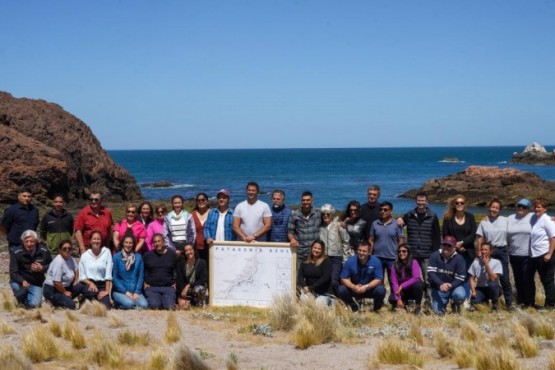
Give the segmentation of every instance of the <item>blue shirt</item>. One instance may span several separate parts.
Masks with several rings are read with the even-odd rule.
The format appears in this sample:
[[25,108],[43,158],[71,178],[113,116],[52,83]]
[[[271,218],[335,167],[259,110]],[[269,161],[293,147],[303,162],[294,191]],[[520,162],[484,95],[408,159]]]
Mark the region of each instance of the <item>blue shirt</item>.
[[7,238],[10,245],[22,245],[21,236],[24,231],[29,230],[36,231],[39,223],[39,213],[38,208],[31,204],[27,208],[20,203],[16,203],[6,209],[0,223],[7,231]]
[[379,258],[392,259],[397,259],[398,240],[404,237],[402,231],[398,226],[394,218],[389,221],[385,224],[380,220],[374,221],[371,226],[370,237],[373,238],[374,246],[374,250],[373,255]]
[[114,291],[124,294],[127,292],[133,293],[142,294],[144,278],[144,266],[142,257],[139,253],[135,253],[135,261],[128,271],[126,265],[122,258],[121,250],[113,256],[113,265],[112,278]]
[[[209,212],[206,221],[204,225],[204,238],[216,240],[216,235],[218,223],[219,218],[220,214],[219,208],[212,208]],[[233,230],[233,209],[228,208],[227,212],[224,217],[224,235],[225,241],[232,241],[236,240],[236,236]]]
[[353,284],[358,284],[365,285],[376,279],[384,280],[383,274],[383,270],[379,259],[371,255],[365,264],[361,264],[357,256],[356,255],[349,258],[345,263],[340,276],[341,279],[350,279]]
[[271,207],[272,217],[272,221],[271,228],[269,236],[269,241],[274,242],[288,242],[288,225],[292,210],[289,206],[284,206],[279,208]]

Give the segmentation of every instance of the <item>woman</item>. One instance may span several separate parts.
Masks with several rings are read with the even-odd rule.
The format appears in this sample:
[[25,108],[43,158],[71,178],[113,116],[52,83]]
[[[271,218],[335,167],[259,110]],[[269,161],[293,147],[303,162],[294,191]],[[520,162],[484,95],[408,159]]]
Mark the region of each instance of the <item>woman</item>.
[[41,220],[40,227],[40,235],[42,239],[46,241],[47,247],[53,257],[54,257],[58,254],[60,242],[70,239],[73,234],[74,218],[64,207],[65,203],[63,196],[59,194],[54,196],[51,210],[45,214]]
[[507,233],[510,263],[512,267],[516,290],[517,294],[516,299],[517,304],[524,307],[530,307],[534,305],[535,295],[535,283],[533,279],[530,279],[530,235],[532,227],[530,222],[532,215],[529,211],[532,205],[528,199],[520,199],[517,204],[517,210],[516,214],[510,215],[508,219]]
[[147,201],[143,201],[138,207],[139,211],[138,220],[142,223],[145,228],[146,229],[150,223],[154,220],[153,207],[151,203]]
[[313,296],[318,303],[328,306],[334,302],[334,298],[329,295],[331,292],[331,284],[332,262],[325,254],[325,245],[322,240],[316,239],[311,245],[311,250],[310,254],[304,262],[299,267],[297,279],[297,284],[302,300],[304,296]]
[[204,234],[204,225],[207,219],[209,212],[208,198],[207,194],[203,193],[197,194],[195,199],[196,205],[191,214],[193,218],[195,230],[195,247],[198,252],[200,258],[204,260],[208,264],[208,249],[206,245]]
[[332,288],[335,294],[339,285],[341,271],[343,266],[343,262],[347,260],[350,256],[351,249],[349,243],[350,238],[347,232],[334,217],[336,211],[334,207],[329,204],[324,204],[320,210],[321,212],[322,222],[319,235],[320,239],[324,242],[327,247],[327,255],[332,264],[332,272],[331,276]]
[[178,296],[178,307],[186,309],[192,305],[197,306],[204,306],[207,290],[208,272],[206,262],[198,257],[192,244],[185,244],[184,251],[185,259],[183,259],[177,264],[176,281]]
[[55,307],[68,308],[72,310],[77,309],[73,299],[83,292],[85,286],[79,283],[79,271],[76,264],[71,256],[71,252],[73,247],[70,240],[64,240],[60,242],[58,247],[59,253],[51,263],[46,274],[46,278],[44,283],[43,292],[44,298]]
[[79,281],[87,287],[83,292],[84,297],[89,300],[96,299],[108,308],[111,308],[110,294],[112,286],[112,274],[113,264],[112,255],[110,251],[107,247],[101,246],[102,236],[99,231],[92,231],[90,243],[90,247],[86,252],[82,254],[79,264]]
[[[454,237],[457,241],[455,247],[456,251],[465,259],[467,272],[475,257],[475,250],[474,243],[476,236],[477,227],[474,215],[466,211],[467,201],[463,195],[459,194],[449,200],[447,209],[443,218],[442,232],[443,238],[450,236]],[[470,287],[467,276],[464,285],[467,298],[470,298]],[[469,307],[469,303],[465,301],[465,307]]]
[[348,203],[346,210],[343,215],[343,224],[349,235],[349,243],[351,247],[350,255],[355,255],[359,244],[365,239],[365,234],[366,222],[360,216],[360,202],[353,200]]
[[412,258],[411,252],[407,245],[401,243],[398,248],[398,256],[394,263],[390,273],[390,277],[392,284],[392,293],[389,297],[390,302],[394,308],[401,309],[406,308],[409,300],[414,300],[416,304],[414,314],[419,314],[423,293],[423,284],[421,280],[421,270],[417,260]]
[[513,300],[509,269],[509,260],[507,242],[507,231],[508,219],[504,216],[500,216],[500,211],[502,206],[500,201],[496,197],[489,202],[489,211],[487,217],[482,220],[479,225],[476,233],[477,237],[477,256],[481,257],[481,245],[486,242],[491,245],[493,249],[491,257],[498,260],[501,264],[503,269],[501,277],[499,280],[502,289],[505,302],[505,308],[509,311],[513,310],[512,302]]
[[178,195],[174,195],[171,199],[172,207],[172,211],[166,216],[164,224],[164,232],[165,244],[167,247],[175,250],[179,256],[182,252],[185,244],[188,243],[194,244],[196,239],[194,223],[191,214],[183,209],[183,205],[184,201],[182,196]]
[[164,226],[165,218],[167,213],[167,209],[165,205],[160,203],[155,206],[156,213],[155,211],[156,218],[148,225],[146,232],[145,244],[146,244],[146,252],[154,249],[152,241],[152,237],[156,234],[163,234],[164,230]]
[[545,199],[541,198],[537,198],[534,202],[534,207],[535,213],[531,218],[531,226],[532,224],[530,249],[531,253],[531,279],[537,271],[545,292],[545,309],[555,309],[555,259],[553,255],[555,251],[555,224],[547,214],[547,203]]
[[137,207],[131,203],[126,206],[126,218],[114,226],[113,237],[113,242],[116,253],[121,249],[121,242],[126,235],[133,235],[138,244],[135,247],[135,252],[140,253],[144,253],[143,249],[146,236],[146,230],[142,222],[137,219]]
[[142,257],[139,253],[135,253],[135,240],[132,235],[128,235],[123,238],[121,251],[117,253],[113,256],[113,286],[112,297],[116,307],[123,309],[134,309],[132,308],[144,309],[148,307],[147,299],[142,295],[142,291],[144,279],[144,267]]
[[154,309],[174,309],[176,301],[176,285],[175,276],[177,260],[177,255],[174,249],[167,248],[165,244],[164,236],[160,234],[155,234],[152,239],[153,240],[154,250],[148,252],[143,256],[144,266],[144,289],[149,308]]

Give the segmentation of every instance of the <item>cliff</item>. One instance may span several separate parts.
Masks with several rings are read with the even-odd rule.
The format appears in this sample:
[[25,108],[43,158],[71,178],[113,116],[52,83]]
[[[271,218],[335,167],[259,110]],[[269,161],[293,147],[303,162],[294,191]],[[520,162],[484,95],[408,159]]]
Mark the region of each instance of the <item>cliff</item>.
[[427,193],[429,202],[445,202],[457,194],[462,194],[467,198],[470,204],[481,207],[485,207],[493,197],[499,198],[505,207],[514,207],[520,198],[527,198],[531,200],[537,197],[543,197],[551,204],[555,203],[555,182],[544,181],[536,174],[509,168],[503,170],[497,167],[471,166],[462,171],[439,179],[428,180],[421,188],[409,190],[400,196],[404,198],[413,198],[419,190]]
[[123,168],[116,164],[104,149],[86,124],[56,104],[44,101],[24,98],[14,98],[10,93],[0,92],[0,174],[0,203],[13,203],[17,198],[17,190],[22,186],[28,186],[33,191],[36,201],[43,204],[56,193],[64,194],[69,200],[81,199],[87,196],[91,188],[100,191],[110,200],[117,201],[134,200],[142,198],[141,192],[134,178]]

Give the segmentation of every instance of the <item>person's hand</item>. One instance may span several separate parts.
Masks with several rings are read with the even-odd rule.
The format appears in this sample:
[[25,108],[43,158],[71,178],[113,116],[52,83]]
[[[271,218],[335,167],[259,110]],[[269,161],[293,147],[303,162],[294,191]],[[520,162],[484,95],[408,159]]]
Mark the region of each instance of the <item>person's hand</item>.
[[398,226],[401,228],[403,228],[405,225],[404,221],[402,217],[398,217],[396,221]]
[[544,260],[545,262],[549,262],[551,260],[552,256],[552,254],[548,253],[544,255]]
[[41,272],[43,269],[43,265],[41,263],[37,262],[33,262],[31,265],[31,270],[34,272]]
[[397,301],[397,307],[401,309],[403,309],[405,306],[402,300],[400,299],[398,300]]
[[179,308],[184,309],[189,309],[190,307],[190,301],[188,299],[178,298],[178,304]]
[[132,299],[133,299],[133,294],[132,293],[128,291],[128,292],[125,293],[126,296]]
[[88,286],[88,290],[91,292],[98,292],[98,289],[96,285],[92,282],[90,282],[90,284]]
[[212,238],[208,238],[206,241],[209,246],[212,246],[214,242],[214,240]]
[[366,286],[364,285],[359,284],[355,286],[355,289],[354,289],[357,294],[363,294],[366,290]]
[[403,289],[402,285],[401,287],[400,285],[399,287],[395,293],[399,295]]
[[30,285],[25,279],[22,283],[23,288],[27,289],[31,286]]
[[144,283],[143,287],[145,291],[147,289],[150,288],[150,285],[145,282]]
[[476,297],[476,292],[474,289],[472,292],[471,290],[471,295],[472,297]]
[[109,292],[105,290],[98,292],[98,299],[100,300],[102,299],[109,294]]
[[71,292],[69,291],[64,291],[64,292],[63,294],[68,297],[71,298],[72,296]]
[[290,240],[290,246],[293,248],[297,248],[299,244],[297,240],[294,238]]
[[256,239],[253,235],[249,235],[245,237],[244,241],[248,242],[249,243],[255,241]]
[[139,298],[139,294],[137,293],[133,293],[132,295],[132,299],[134,300],[138,300]]

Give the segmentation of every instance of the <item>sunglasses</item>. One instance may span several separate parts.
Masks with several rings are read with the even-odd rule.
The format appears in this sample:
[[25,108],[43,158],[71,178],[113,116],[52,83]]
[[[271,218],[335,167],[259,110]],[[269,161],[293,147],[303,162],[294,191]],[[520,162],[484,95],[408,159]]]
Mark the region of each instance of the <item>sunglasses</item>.
[[200,202],[206,202],[207,200],[208,199],[200,198],[202,199],[198,199],[195,201]]
[[126,211],[127,214],[136,214],[136,211]]
[[391,210],[388,208],[380,208],[380,210],[378,211],[383,212],[387,212]]
[[73,248],[69,247],[64,247],[60,249],[62,250],[60,251],[69,251]]
[[100,202],[100,198],[89,198],[89,201],[93,203]]
[[464,202],[455,202],[455,205],[463,205],[466,203]]
[[407,254],[408,252],[408,250],[400,250],[399,249],[398,254]]

